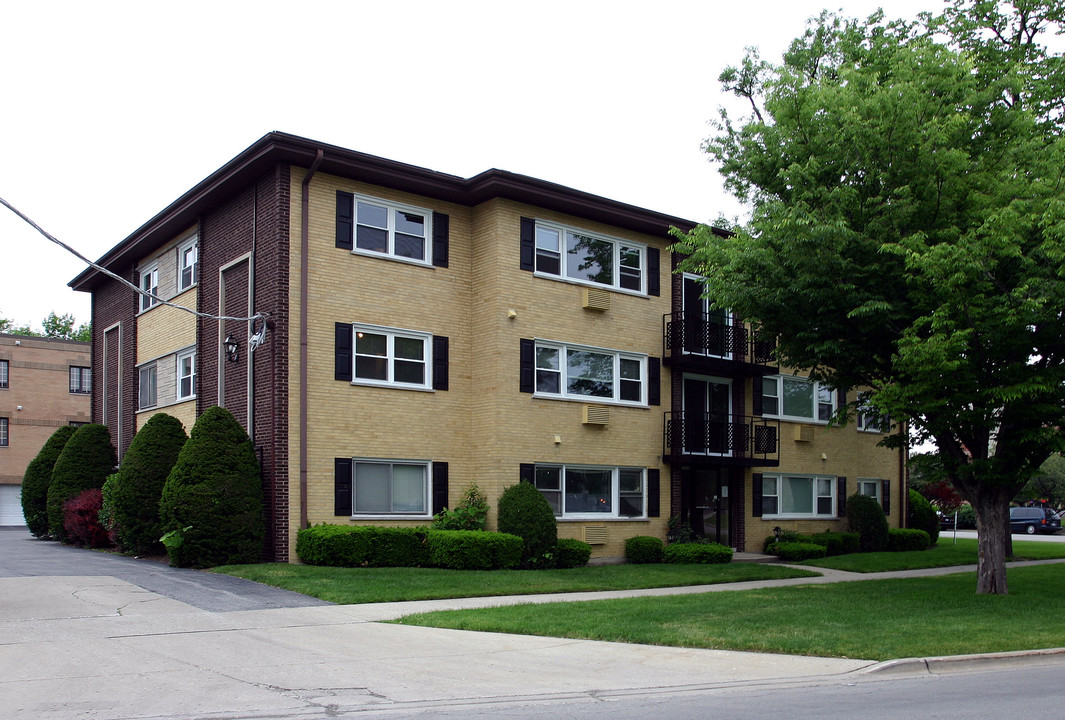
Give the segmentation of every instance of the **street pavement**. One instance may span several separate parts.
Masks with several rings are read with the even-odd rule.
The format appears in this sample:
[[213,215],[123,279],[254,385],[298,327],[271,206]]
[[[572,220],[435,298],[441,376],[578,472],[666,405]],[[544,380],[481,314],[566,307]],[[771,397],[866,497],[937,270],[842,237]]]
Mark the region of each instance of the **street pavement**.
[[686,588],[339,606],[242,580],[33,540],[25,530],[0,530],[0,718],[7,720],[127,720],[343,717],[377,710],[402,714],[420,709],[498,703],[520,704],[608,694],[674,692],[739,685],[855,681],[895,673],[932,673],[964,670],[999,662],[1065,663],[1065,650],[945,659],[928,658],[880,663],[858,659],[820,658],[650,646],[410,627],[381,622],[416,612],[509,604],[713,592],[782,585],[960,572],[964,567],[871,576],[828,571],[824,577]]

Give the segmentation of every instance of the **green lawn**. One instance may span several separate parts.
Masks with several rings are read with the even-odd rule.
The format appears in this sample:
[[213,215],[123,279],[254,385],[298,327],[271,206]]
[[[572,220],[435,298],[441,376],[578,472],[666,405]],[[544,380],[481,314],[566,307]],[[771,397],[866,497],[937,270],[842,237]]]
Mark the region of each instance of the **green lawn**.
[[[953,545],[953,539],[944,533],[936,547],[927,551],[862,553],[805,561],[798,564],[864,573],[977,564],[977,539],[960,538]],[[1015,560],[1032,560],[1058,558],[1065,558],[1065,543],[1029,541],[1017,541],[1013,543]]]
[[337,603],[350,604],[486,596],[616,590],[726,583],[765,579],[814,576],[819,573],[771,565],[747,563],[734,563],[725,565],[609,565],[560,570],[461,571],[423,568],[340,568],[285,564],[264,564],[221,566],[212,570],[291,590]]
[[900,580],[879,580],[692,595],[506,607],[412,615],[398,623],[470,630],[637,643],[877,660],[1059,647],[1065,644],[1065,564],[1009,569],[1009,596],[975,595],[975,573]]

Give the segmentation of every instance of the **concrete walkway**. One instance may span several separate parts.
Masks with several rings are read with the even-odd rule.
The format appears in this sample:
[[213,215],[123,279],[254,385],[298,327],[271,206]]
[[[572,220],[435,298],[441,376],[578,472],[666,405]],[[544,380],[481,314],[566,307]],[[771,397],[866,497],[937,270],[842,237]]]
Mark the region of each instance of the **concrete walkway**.
[[[271,588],[262,592],[260,609],[205,609],[200,579],[218,577],[205,572],[179,576],[182,582],[149,590],[136,580],[157,582],[175,570],[159,565],[138,579],[117,556],[74,550],[6,531],[0,534],[0,716],[7,720],[317,717],[335,717],[378,710],[413,712],[418,708],[712,688],[736,684],[837,681],[842,673],[853,679],[870,671],[935,672],[937,659],[880,664],[862,660],[800,657],[478,633],[383,624],[379,621],[428,610],[625,597],[715,592],[775,586],[962,572],[968,568],[862,575],[828,571],[824,577],[694,587],[598,593],[581,593],[341,606],[308,599],[302,606],[278,607]],[[38,551],[50,557],[37,576],[25,564]],[[1065,662],[1065,654],[1024,654],[1027,661]],[[168,589],[186,595],[187,602],[167,596]],[[22,542],[22,556],[7,552]],[[71,574],[81,566],[89,572]]]

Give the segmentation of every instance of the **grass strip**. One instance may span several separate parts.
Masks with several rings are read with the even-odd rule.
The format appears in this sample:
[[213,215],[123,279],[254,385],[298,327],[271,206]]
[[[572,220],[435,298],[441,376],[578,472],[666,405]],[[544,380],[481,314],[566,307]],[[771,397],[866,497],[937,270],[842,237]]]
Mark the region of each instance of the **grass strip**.
[[970,572],[931,578],[865,581],[679,596],[515,606],[411,615],[396,622],[405,624],[482,631],[674,646],[876,660],[1046,648],[1065,645],[1065,564],[1008,569],[1009,596],[975,595],[975,574]]
[[819,573],[771,565],[744,563],[721,565],[609,565],[559,570],[524,571],[520,570],[464,571],[423,568],[341,568],[275,563],[221,566],[211,570],[282,588],[341,604],[353,604],[489,596],[619,590],[727,583],[767,579],[814,576]]
[[[838,556],[805,561],[798,564],[853,572],[868,573],[976,564],[978,560],[977,539],[959,537],[955,545],[950,537],[943,535],[935,548],[924,551],[864,553]],[[1014,541],[1014,560],[1031,560],[1065,558],[1065,543],[1029,541]]]

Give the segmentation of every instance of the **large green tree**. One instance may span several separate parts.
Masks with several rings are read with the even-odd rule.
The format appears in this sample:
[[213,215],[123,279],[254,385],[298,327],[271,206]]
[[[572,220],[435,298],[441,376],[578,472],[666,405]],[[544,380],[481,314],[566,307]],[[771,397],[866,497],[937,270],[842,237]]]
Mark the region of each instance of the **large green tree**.
[[738,123],[724,112],[706,149],[720,165],[728,188],[753,206],[751,221],[723,239],[704,226],[680,237],[678,249],[689,254],[682,269],[705,275],[708,298],[779,335],[778,358],[783,366],[806,370],[834,387],[872,387],[871,405],[910,426],[917,439],[934,441],[950,482],[975,509],[979,532],[978,593],[1005,593],[1009,502],[1051,453],[1065,449],[1065,229],[1065,144],[1062,140],[1062,59],[1039,44],[1043,33],[1063,28],[1061,3],[1014,0],[1014,4],[955,0],[940,18],[924,15],[918,22],[885,22],[880,13],[863,22],[822,14],[775,66],[750,53],[739,66],[723,71],[720,80],[754,112]]

